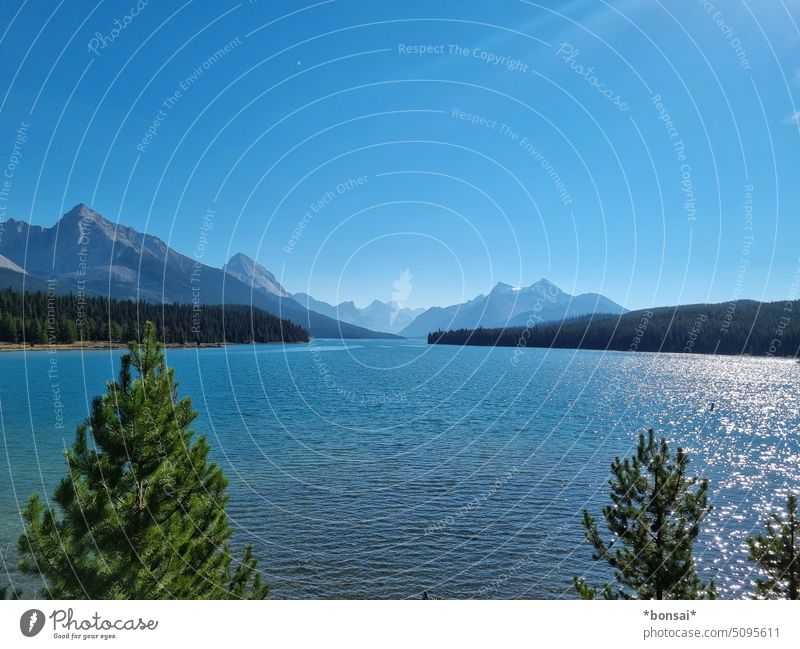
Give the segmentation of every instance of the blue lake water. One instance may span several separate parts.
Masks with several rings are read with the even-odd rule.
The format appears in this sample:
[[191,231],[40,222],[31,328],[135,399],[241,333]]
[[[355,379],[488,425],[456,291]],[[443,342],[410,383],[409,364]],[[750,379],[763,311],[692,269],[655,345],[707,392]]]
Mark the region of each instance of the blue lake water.
[[[782,504],[789,490],[800,491],[800,365],[776,359],[618,353],[563,350],[428,346],[421,341],[317,341],[307,345],[259,345],[197,350],[167,350],[168,361],[199,414],[194,430],[209,437],[214,455],[231,480],[229,511],[238,545],[253,544],[274,598],[418,598],[423,590],[443,598],[572,598],[571,576],[578,574],[596,580],[604,576],[583,539],[580,511],[586,506],[596,513],[606,502],[609,465],[615,456],[633,451],[639,430],[649,426],[690,451],[694,473],[709,477],[713,508],[696,551],[704,577],[716,577],[723,597],[747,597],[755,574],[746,559],[745,537],[760,530],[767,510]],[[0,540],[11,580],[32,590],[33,584],[14,572],[14,547],[21,528],[18,509],[33,490],[50,495],[64,472],[62,450],[73,442],[75,424],[86,417],[91,400],[115,374],[121,351],[61,351],[0,354]]]

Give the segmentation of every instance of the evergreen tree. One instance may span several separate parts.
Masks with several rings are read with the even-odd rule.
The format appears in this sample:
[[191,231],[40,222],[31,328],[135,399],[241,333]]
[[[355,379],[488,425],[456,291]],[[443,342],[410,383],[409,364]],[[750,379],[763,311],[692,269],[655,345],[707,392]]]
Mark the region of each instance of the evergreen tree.
[[[308,333],[300,326],[261,310],[243,305],[204,305],[203,310],[203,328],[196,328],[194,306],[190,304],[155,304],[90,296],[83,298],[79,310],[76,295],[49,296],[43,293],[21,293],[8,289],[0,289],[0,342],[17,342],[24,329],[27,342],[40,344],[55,343],[72,343],[79,339],[83,341],[140,340],[139,323],[148,320],[155,321],[161,339],[167,341],[207,343],[280,342],[308,342]],[[34,335],[37,324],[41,332],[38,338]]]
[[5,584],[0,587],[0,600],[16,600],[20,599],[23,593],[17,590],[10,585],[12,584]]
[[[0,585],[0,600],[11,599],[18,599],[20,594],[13,589],[10,583],[5,583]],[[8,575],[8,570],[3,550],[0,548],[0,569],[4,574]]]
[[749,538],[750,558],[761,568],[766,578],[756,579],[756,596],[768,599],[780,598],[794,600],[800,599],[800,521],[797,516],[797,497],[791,494],[787,499],[787,511],[784,517],[773,511],[766,524],[766,534]]
[[26,330],[26,339],[29,344],[34,345],[38,344],[41,337],[41,323],[35,319],[31,319]]
[[48,331],[46,323],[40,321],[36,321],[40,324],[36,340],[37,344],[48,344],[49,341],[48,336]]
[[76,324],[71,320],[65,319],[60,322],[58,334],[59,342],[70,344],[74,342],[78,335]]
[[[800,318],[785,319],[785,313],[800,311],[800,300],[765,303],[744,300],[735,302],[735,315],[731,315],[731,303],[654,308],[615,315],[597,313],[581,316],[558,318],[554,321],[533,322],[526,327],[460,329],[451,331],[436,331],[428,334],[428,343],[464,345],[587,349],[633,351],[632,338],[636,341],[635,350],[657,352],[796,356],[800,347]],[[780,344],[775,344],[775,330],[781,330]],[[690,342],[686,332],[699,331]]]
[[16,342],[16,332],[13,326],[13,319],[7,314],[0,314],[0,341]]
[[130,343],[130,352],[123,357],[118,381],[109,383],[106,395],[94,399],[89,419],[78,427],[75,443],[66,454],[68,473],[54,494],[61,518],[33,495],[24,513],[25,532],[19,540],[20,568],[27,573],[43,575],[47,595],[55,598],[200,599],[267,597],[268,585],[262,585],[250,547],[245,550],[242,560],[234,567],[230,547],[231,530],[225,510],[227,482],[220,467],[208,461],[209,445],[204,437],[195,438],[190,426],[196,415],[188,398],[179,399],[172,369],[167,366],[152,322],[147,322],[142,346]]
[[[616,585],[605,584],[599,592],[605,599],[695,599],[716,598],[715,583],[703,584],[695,569],[692,550],[702,520],[711,509],[707,502],[707,481],[686,477],[689,458],[680,447],[672,459],[665,439],[657,442],[652,429],[646,434],[640,434],[637,451],[631,460],[616,458],[611,467],[612,477],[609,481],[612,504],[603,508],[603,517],[612,536],[609,542],[603,541],[596,520],[584,509],[584,523],[589,541],[594,547],[593,559],[606,561],[613,570]],[[573,581],[578,594],[585,599],[595,599],[599,590],[576,577]]]
[[21,339],[22,323],[20,319],[14,318],[12,317],[10,320],[10,338],[12,342],[19,342]]

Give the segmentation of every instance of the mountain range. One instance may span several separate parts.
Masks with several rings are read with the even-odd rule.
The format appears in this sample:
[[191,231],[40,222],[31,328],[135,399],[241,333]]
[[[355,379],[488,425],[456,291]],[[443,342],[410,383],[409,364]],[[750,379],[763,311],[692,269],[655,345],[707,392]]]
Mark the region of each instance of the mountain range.
[[415,318],[425,312],[426,308],[403,308],[395,301],[382,302],[376,299],[364,308],[357,307],[353,301],[344,301],[334,306],[326,302],[317,300],[305,293],[295,293],[292,297],[302,305],[309,309],[352,324],[379,331],[398,333],[413,322]]
[[391,338],[395,335],[362,328],[307,309],[290,297],[278,284],[273,275],[242,254],[234,256],[225,269],[209,266],[175,251],[159,238],[110,221],[85,205],[79,203],[50,228],[11,219],[4,222],[0,251],[3,259],[0,278],[7,287],[30,290],[41,290],[46,278],[55,279],[58,293],[73,292],[158,303],[240,304],[253,306],[301,325],[316,337],[355,338]]
[[516,327],[598,313],[618,315],[627,312],[625,308],[605,297],[595,293],[586,293],[575,296],[568,294],[546,279],[542,279],[527,287],[516,287],[500,282],[486,295],[482,294],[467,302],[446,307],[433,307],[425,311],[399,332],[403,337],[414,338],[426,337],[429,332],[457,329],[472,329],[478,327]]
[[[69,211],[53,226],[48,228],[10,219],[4,222],[0,244],[0,286],[34,291],[47,289],[47,279],[55,279],[57,293],[80,293],[160,303],[237,304],[251,305],[301,325],[314,337],[355,338],[423,338],[431,331],[481,327],[524,326],[528,323],[552,321],[595,313],[620,314],[627,312],[622,306],[599,294],[591,293],[571,296],[544,279],[524,288],[498,283],[489,293],[460,304],[424,309],[403,307],[396,299],[385,302],[375,300],[361,309],[350,300],[333,305],[303,293],[291,294],[282,286],[273,273],[242,253],[237,253],[221,268],[213,267],[175,251],[159,238],[108,220],[85,205],[79,204]],[[395,286],[395,295],[405,295],[410,287],[401,279]]]

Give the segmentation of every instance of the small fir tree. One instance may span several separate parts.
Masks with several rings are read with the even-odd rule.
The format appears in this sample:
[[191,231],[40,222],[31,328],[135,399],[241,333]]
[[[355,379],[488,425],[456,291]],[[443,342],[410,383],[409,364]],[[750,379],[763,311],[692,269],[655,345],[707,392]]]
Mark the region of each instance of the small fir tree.
[[797,496],[788,495],[786,513],[783,517],[776,512],[772,513],[766,523],[766,534],[749,538],[750,559],[756,563],[765,576],[756,580],[756,597],[768,599],[785,599],[796,600],[800,599],[800,549],[800,521],[797,516]]
[[680,447],[672,458],[666,440],[657,442],[652,429],[640,435],[636,454],[629,459],[616,458],[611,467],[612,477],[609,481],[612,504],[603,508],[603,517],[611,535],[610,541],[603,541],[595,519],[584,509],[584,524],[588,539],[594,548],[593,559],[605,561],[612,568],[616,585],[606,584],[598,590],[576,576],[573,581],[578,594],[585,599],[593,599],[600,595],[607,599],[695,599],[716,598],[715,583],[704,584],[697,573],[692,555],[693,545],[698,535],[700,523],[710,510],[707,500],[707,481],[687,476],[688,457]]
[[167,367],[153,324],[147,323],[142,346],[131,343],[129,353],[123,357],[118,381],[109,383],[106,395],[94,398],[90,418],[78,427],[75,443],[66,454],[68,473],[55,492],[59,513],[44,505],[35,493],[24,513],[25,531],[19,541],[22,571],[43,576],[46,586],[43,594],[56,598],[190,599],[265,598],[269,587],[261,583],[251,548],[247,548],[241,561],[234,567],[230,546],[231,530],[225,510],[227,482],[220,467],[208,460],[209,446],[204,437],[195,438],[190,426],[196,415],[188,398],[179,399],[173,371]]

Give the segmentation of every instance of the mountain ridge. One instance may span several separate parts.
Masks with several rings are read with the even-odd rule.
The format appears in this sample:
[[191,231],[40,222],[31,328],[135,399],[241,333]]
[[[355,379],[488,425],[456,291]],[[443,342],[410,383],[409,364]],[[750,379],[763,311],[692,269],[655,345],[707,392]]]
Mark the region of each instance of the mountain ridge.
[[366,307],[359,307],[351,300],[343,301],[335,305],[316,299],[303,292],[293,294],[294,299],[312,310],[355,325],[362,326],[379,331],[383,331],[396,334],[410,323],[426,309],[422,308],[414,309],[402,306],[393,300],[383,302],[377,299],[372,300]]
[[628,312],[624,307],[597,293],[586,293],[574,296],[564,292],[558,286],[544,278],[525,288],[499,282],[486,294],[481,294],[465,302],[445,307],[431,307],[398,333],[409,338],[422,338],[434,331],[461,329],[474,329],[480,327],[500,327],[524,325],[530,322],[547,322],[596,313],[622,314]]
[[[11,219],[4,223],[4,235],[0,244],[0,255],[21,268],[29,277],[54,279],[57,292],[108,296],[120,299],[142,300],[147,302],[251,305],[300,325],[316,337],[349,338],[389,338],[395,335],[375,331],[333,319],[305,308],[290,297],[272,294],[256,283],[267,277],[259,273],[256,281],[246,282],[221,268],[206,265],[172,249],[161,239],[126,225],[114,223],[80,202],[49,228]],[[14,271],[3,269],[8,282],[14,283]]]
[[243,253],[240,252],[233,255],[229,260],[222,268],[227,273],[235,277],[246,284],[250,283],[254,289],[262,289],[279,297],[292,297],[290,293],[284,289],[272,273],[257,262]]
[[78,203],[50,227],[32,225],[25,221],[10,219],[4,222],[4,235],[0,243],[0,282],[17,289],[26,286],[39,291],[45,284],[45,277],[55,279],[57,293],[71,292],[164,303],[235,304],[251,305],[301,325],[316,337],[356,338],[395,337],[423,338],[432,331],[463,328],[524,326],[532,322],[546,322],[595,313],[623,314],[628,310],[597,292],[570,296],[544,277],[525,288],[500,281],[487,293],[458,304],[411,309],[391,300],[385,302],[375,299],[363,308],[349,300],[333,305],[301,292],[293,295],[283,287],[272,272],[242,252],[236,252],[220,269],[204,264],[173,249],[157,236],[140,232],[133,227],[111,221],[83,203]]

